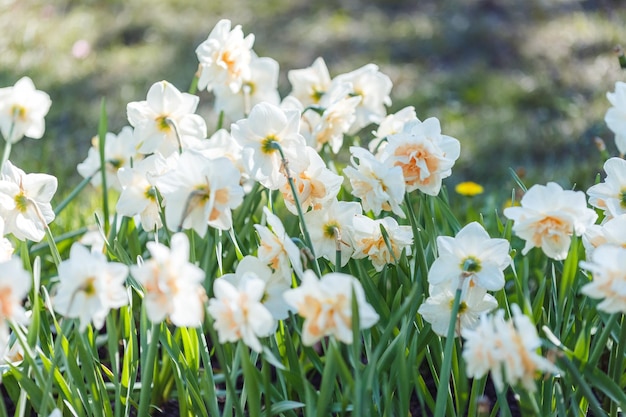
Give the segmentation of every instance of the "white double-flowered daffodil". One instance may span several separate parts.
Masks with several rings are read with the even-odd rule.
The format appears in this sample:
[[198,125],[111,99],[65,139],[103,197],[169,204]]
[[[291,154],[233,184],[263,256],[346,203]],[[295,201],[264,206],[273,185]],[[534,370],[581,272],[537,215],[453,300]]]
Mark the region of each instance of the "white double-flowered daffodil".
[[490,372],[495,386],[498,391],[502,391],[505,386],[505,382],[513,386],[520,384],[529,392],[535,392],[537,388],[535,380],[539,372],[558,373],[558,369],[552,362],[538,354],[537,350],[541,345],[535,326],[528,317],[522,314],[518,306],[514,304],[510,306],[514,316],[509,320],[504,320],[504,310],[498,310],[493,316],[482,315],[477,326],[472,329],[468,328],[460,330],[464,340],[462,355],[466,364],[466,372],[469,377],[480,378]]
[[144,287],[144,304],[149,320],[154,323],[159,323],[168,318],[175,325],[181,327],[197,327],[202,324],[204,317],[204,305],[206,298],[206,293],[202,284],[205,278],[205,272],[197,266],[189,262],[190,247],[188,237],[183,233],[177,233],[172,236],[169,247],[163,244],[155,242],[148,242],[147,247],[152,257],[141,264],[130,267],[131,275]]
[[[353,223],[353,240],[355,252],[351,257],[358,259],[367,257],[372,263],[374,267],[377,271],[381,271],[386,264],[396,264],[404,251],[407,256],[411,254],[411,247],[413,243],[413,234],[410,226],[400,226],[394,218],[388,217],[375,220],[363,215],[354,216]],[[386,240],[382,232],[381,227],[385,230],[386,236]]]
[[601,300],[597,308],[608,313],[626,313],[626,247],[611,244],[604,244],[594,250],[590,260],[580,262],[580,267],[592,273],[592,281],[588,283],[581,288],[581,292],[590,297]]
[[8,350],[10,333],[9,326],[9,322],[13,322],[24,325],[28,324],[29,321],[22,303],[31,288],[31,278],[25,270],[20,259],[16,257],[12,257],[4,260],[0,260],[0,356],[4,356]]
[[79,331],[84,331],[89,323],[93,322],[95,328],[99,329],[104,325],[105,319],[111,309],[122,307],[129,302],[127,291],[124,284],[128,275],[128,267],[122,263],[108,262],[105,256],[101,253],[91,251],[79,243],[74,243],[71,248],[69,258],[59,264],[58,269],[59,284],[56,288],[52,303],[54,310],[65,317],[79,319]]
[[[307,163],[304,137],[299,133],[300,113],[296,110],[284,110],[267,102],[263,102],[253,107],[247,119],[240,120],[231,126],[231,133],[233,137],[242,147],[242,157],[244,165],[250,177],[268,189],[276,190],[286,183],[285,168],[298,172],[305,167]],[[289,167],[286,167],[277,146],[281,148]]]
[[276,322],[270,311],[261,303],[265,293],[266,282],[252,273],[245,273],[235,285],[223,278],[215,279],[213,286],[214,298],[209,300],[208,312],[214,320],[214,328],[218,331],[219,343],[234,342],[241,340],[254,351],[261,352],[262,346],[259,338],[270,336],[275,331]]
[[[104,149],[105,157],[105,166],[107,186],[118,191],[122,189],[117,174],[120,169],[131,167],[131,162],[136,163],[142,159],[143,155],[138,153],[137,148],[137,141],[130,126],[125,126],[117,135],[110,132],[106,133]],[[94,186],[100,186],[103,177],[98,173],[101,164],[98,138],[94,137],[86,159],[77,165],[77,170],[80,175],[85,178],[91,177],[91,184]]]
[[208,226],[222,230],[229,230],[232,226],[232,210],[239,206],[243,199],[243,189],[240,184],[240,172],[229,159],[225,157],[210,159],[201,153],[191,150],[182,153],[174,169],[155,179],[156,187],[165,199],[165,215],[167,224],[170,229],[176,231],[181,228],[186,230],[193,229],[202,237],[206,234]]
[[380,160],[393,166],[398,166],[402,168],[407,193],[417,189],[428,195],[437,195],[441,188],[443,179],[450,176],[454,165],[460,154],[460,142],[455,138],[442,134],[439,120],[435,118],[430,118],[422,122],[418,119],[407,122],[404,126],[402,132],[387,136],[388,143],[380,155]]
[[275,215],[265,206],[263,209],[266,217],[267,226],[256,224],[254,226],[259,236],[260,244],[257,253],[257,257],[272,268],[273,271],[283,278],[287,284],[291,284],[292,274],[292,270],[298,277],[302,276],[302,263],[300,257],[300,251],[296,245],[287,234],[280,219]]
[[368,150],[358,147],[350,147],[352,165],[345,168],[343,172],[349,179],[352,189],[352,194],[361,199],[361,203],[365,212],[371,210],[377,217],[383,210],[392,212],[402,218],[406,217],[401,207],[406,189],[401,166],[394,166],[379,161]]
[[252,48],[254,41],[254,35],[250,34],[244,38],[242,27],[238,25],[231,29],[231,21],[223,18],[215,26],[206,40],[197,47],[196,54],[199,61],[199,71],[198,88],[211,91],[220,86],[227,86],[233,93],[237,93],[241,90],[244,80],[250,79],[250,64],[252,57]]
[[7,160],[0,174],[0,215],[4,220],[4,233],[11,233],[20,240],[28,239],[37,242],[43,239],[48,224],[54,220],[55,215],[50,202],[57,188],[57,179],[53,176],[41,173],[35,173],[27,174]]
[[609,159],[604,163],[603,167],[606,177],[603,182],[591,186],[587,191],[589,198],[589,204],[604,211],[605,215],[605,221],[612,218],[626,213],[626,160],[620,158],[614,157]]
[[510,247],[508,240],[499,238],[491,238],[479,222],[472,222],[461,229],[455,237],[441,236],[437,237],[438,256],[432,264],[428,274],[428,280],[431,285],[437,285],[448,283],[453,292],[460,284],[475,285],[490,291],[496,291],[502,289],[505,283],[503,270],[510,265],[512,260],[509,255]]
[[[432,329],[436,334],[446,337],[448,333],[455,296],[455,290],[446,283],[435,286],[429,285],[429,296],[419,307],[418,312],[425,320],[431,324]],[[476,286],[468,286],[462,291],[454,335],[458,337],[462,329],[471,329],[476,327],[482,314],[489,312],[498,307],[498,303],[496,299],[483,288]]]
[[334,264],[336,261],[336,254],[338,250],[341,254],[341,267],[347,263],[354,252],[353,235],[353,221],[355,217],[362,214],[362,206],[357,202],[349,202],[333,200],[318,210],[314,210],[304,214],[304,219],[317,257],[324,257]]
[[157,151],[161,152],[165,157],[182,149],[193,147],[199,140],[207,138],[207,128],[204,119],[195,113],[199,101],[199,97],[188,93],[180,92],[177,88],[167,81],[162,81],[153,84],[150,88],[145,101],[132,102],[127,105],[127,113],[128,121],[134,128],[138,149],[142,153],[147,154]]
[[358,328],[363,329],[370,328],[379,320],[379,316],[371,305],[367,302],[361,283],[353,276],[341,273],[330,273],[318,279],[313,271],[307,270],[304,274],[301,285],[297,288],[286,291],[284,297],[287,302],[296,309],[298,314],[304,318],[302,333],[302,344],[311,346],[325,336],[333,336],[338,340],[347,344],[353,344],[353,318],[352,314],[353,294],[356,298],[359,319]]
[[521,254],[526,255],[533,247],[541,247],[544,253],[549,257],[556,260],[562,260],[566,258],[573,235],[580,236],[596,221],[597,215],[594,210],[588,208],[584,193],[580,191],[563,190],[558,184],[551,182],[546,185],[535,185],[528,190],[521,199],[519,207],[509,207],[504,210],[504,215],[514,221],[513,231],[526,242]]
[[36,89],[32,81],[29,77],[24,77],[17,81],[15,85],[11,87],[0,88],[0,132],[6,142],[15,143],[22,139],[24,136],[35,139],[40,139],[43,135],[45,131],[45,118],[51,106],[51,100],[48,94],[42,91]]
[[309,68],[290,70],[287,75],[291,85],[292,89],[290,96],[295,98],[305,106],[316,105],[319,103],[330,87],[331,81],[328,69],[323,58],[318,57]]

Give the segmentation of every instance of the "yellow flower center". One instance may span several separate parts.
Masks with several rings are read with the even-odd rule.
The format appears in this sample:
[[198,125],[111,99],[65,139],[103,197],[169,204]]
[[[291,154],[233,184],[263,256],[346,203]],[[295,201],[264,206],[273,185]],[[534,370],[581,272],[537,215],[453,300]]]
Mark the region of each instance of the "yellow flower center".
[[334,221],[331,221],[323,226],[324,234],[325,237],[334,239],[335,237],[335,230],[340,230],[340,227],[338,223]]
[[20,193],[16,195],[14,199],[16,207],[16,208],[19,212],[24,213],[27,211],[28,205],[28,196],[27,198],[23,191],[20,192]]
[[158,117],[154,120],[156,121],[158,130],[162,132],[166,133],[170,132],[171,128],[170,124],[166,115],[163,115]]
[[13,114],[14,119],[18,119],[22,121],[26,121],[27,109],[23,106],[19,105],[15,104],[17,105],[13,105],[11,109],[11,113]]
[[89,297],[94,296],[96,293],[95,280],[97,279],[94,277],[89,277],[86,281],[82,289],[86,296]]
[[264,138],[261,144],[261,151],[266,154],[270,154],[276,151],[277,150],[274,144],[278,141],[275,135],[271,134]]

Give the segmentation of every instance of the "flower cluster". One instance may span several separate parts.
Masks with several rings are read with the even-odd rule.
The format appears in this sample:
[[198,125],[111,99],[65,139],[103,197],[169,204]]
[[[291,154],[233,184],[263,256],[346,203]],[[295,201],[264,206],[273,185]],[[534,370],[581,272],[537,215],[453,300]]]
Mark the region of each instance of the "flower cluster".
[[475,329],[463,329],[461,333],[465,340],[462,355],[467,365],[466,370],[469,377],[480,378],[490,372],[496,387],[499,391],[503,390],[505,382],[513,386],[520,384],[530,392],[536,391],[535,379],[538,372],[559,373],[558,369],[552,362],[536,353],[541,344],[535,327],[528,317],[521,313],[518,306],[514,304],[511,308],[513,315],[510,320],[504,320],[504,310],[498,310],[495,314],[490,316],[482,315]]
[[495,298],[486,291],[497,291],[503,288],[505,281],[503,272],[512,261],[509,255],[510,245],[506,239],[492,238],[478,222],[472,222],[459,231],[455,238],[444,236],[437,237],[437,248],[440,256],[433,262],[428,273],[429,289],[430,297],[420,306],[419,311],[426,321],[430,322],[434,331],[440,335],[447,336],[456,289],[461,289],[461,296],[457,322],[456,336],[464,329],[470,329],[476,326],[481,315],[496,308],[498,304]]

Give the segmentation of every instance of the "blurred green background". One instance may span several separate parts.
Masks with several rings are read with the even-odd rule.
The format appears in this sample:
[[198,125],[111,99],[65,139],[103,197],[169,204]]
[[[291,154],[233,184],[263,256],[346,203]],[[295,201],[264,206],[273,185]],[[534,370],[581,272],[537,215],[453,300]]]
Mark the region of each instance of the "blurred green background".
[[[626,78],[613,51],[615,45],[626,42],[626,2],[615,0],[491,0],[425,1],[391,0],[366,1],[350,0],[278,0],[258,1],[162,0],[66,1],[0,0],[0,86],[13,85],[23,74],[31,77],[37,87],[49,93],[54,104],[47,118],[47,133],[41,141],[25,139],[14,147],[11,160],[28,172],[43,171],[59,176],[62,188],[69,189],[78,182],[75,165],[85,158],[92,136],[96,134],[101,98],[106,97],[110,131],[117,132],[126,124],[126,103],[144,99],[150,84],[165,79],[186,91],[198,64],[194,51],[220,18],[228,18],[256,37],[254,48],[259,56],[271,56],[281,64],[280,94],[288,94],[287,70],[309,66],[317,56],[323,56],[333,76],[374,61],[394,81],[391,112],[412,104],[421,120],[434,115],[440,119],[444,133],[460,139],[463,150],[448,184],[471,180],[484,184],[487,191],[510,197],[512,183],[509,168],[517,170],[529,184],[554,180],[565,186],[586,190],[603,164],[592,138],[603,137],[611,154],[617,154],[612,135],[602,120],[609,106],[605,92],[613,90],[615,82]],[[210,131],[217,119],[211,110],[212,97],[204,92],[199,113],[206,117]]]

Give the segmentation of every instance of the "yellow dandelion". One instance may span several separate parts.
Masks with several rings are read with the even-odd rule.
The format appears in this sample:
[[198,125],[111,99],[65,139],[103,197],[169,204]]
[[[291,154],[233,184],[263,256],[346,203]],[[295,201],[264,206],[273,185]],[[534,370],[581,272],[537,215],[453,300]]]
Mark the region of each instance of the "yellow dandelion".
[[470,197],[472,197],[483,193],[485,191],[481,185],[471,181],[463,182],[456,185],[455,190],[458,194]]

